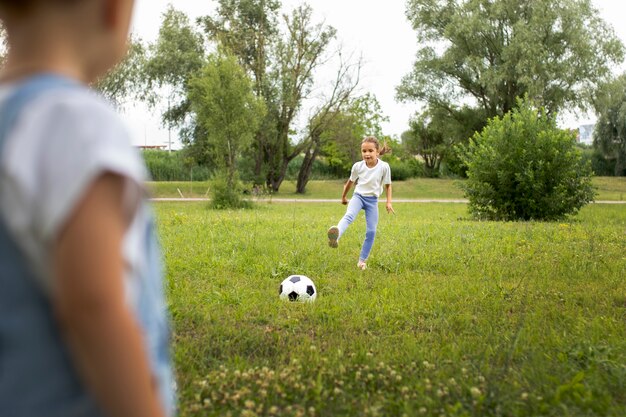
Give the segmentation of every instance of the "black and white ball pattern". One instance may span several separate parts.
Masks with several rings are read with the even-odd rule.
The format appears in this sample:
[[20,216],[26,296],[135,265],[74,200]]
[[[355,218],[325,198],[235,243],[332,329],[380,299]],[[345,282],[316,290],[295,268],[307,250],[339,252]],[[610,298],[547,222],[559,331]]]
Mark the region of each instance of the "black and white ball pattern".
[[280,284],[279,295],[281,299],[293,302],[297,301],[304,302],[311,302],[315,300],[317,295],[316,287],[311,279],[303,275],[292,275],[288,277]]

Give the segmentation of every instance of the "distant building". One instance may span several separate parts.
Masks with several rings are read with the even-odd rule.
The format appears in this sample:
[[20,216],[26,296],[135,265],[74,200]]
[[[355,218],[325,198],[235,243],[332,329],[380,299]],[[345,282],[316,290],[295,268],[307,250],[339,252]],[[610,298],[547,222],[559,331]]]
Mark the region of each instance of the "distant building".
[[142,149],[155,149],[162,150],[166,148],[168,146],[164,145],[136,145],[137,148]]
[[590,145],[593,143],[593,133],[595,126],[595,124],[583,124],[585,125],[580,125],[578,129],[578,142],[583,144]]

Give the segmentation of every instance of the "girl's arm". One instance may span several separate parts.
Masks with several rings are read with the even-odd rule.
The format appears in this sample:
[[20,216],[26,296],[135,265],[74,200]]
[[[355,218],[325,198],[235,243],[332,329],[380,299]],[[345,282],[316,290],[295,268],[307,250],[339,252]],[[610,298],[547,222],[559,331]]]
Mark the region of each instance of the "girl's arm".
[[345,205],[348,204],[347,195],[353,183],[351,180],[348,180],[344,185],[341,199],[341,203]]
[[396,214],[392,206],[392,189],[391,184],[387,184],[385,185],[386,193],[386,209],[388,213],[392,213]]
[[155,387],[152,382],[151,374],[139,326],[125,301],[123,275],[122,240],[129,221],[122,210],[123,180],[119,175],[106,174],[96,180],[61,231],[53,249],[55,284],[52,300],[56,315],[76,368],[86,385],[102,408],[107,416],[132,417],[160,417],[165,415]]

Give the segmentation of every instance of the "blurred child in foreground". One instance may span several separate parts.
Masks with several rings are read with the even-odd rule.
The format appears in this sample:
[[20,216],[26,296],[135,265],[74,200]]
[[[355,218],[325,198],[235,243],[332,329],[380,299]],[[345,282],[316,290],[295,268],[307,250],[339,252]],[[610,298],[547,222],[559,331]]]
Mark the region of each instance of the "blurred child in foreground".
[[124,57],[134,0],[0,0],[0,16],[8,37],[8,54],[0,75],[0,416],[74,417],[83,416],[158,417],[174,414],[173,380],[168,349],[169,325],[162,290],[161,258],[150,211],[146,203],[144,185],[146,171],[140,155],[130,144],[129,135],[115,111],[88,87]]

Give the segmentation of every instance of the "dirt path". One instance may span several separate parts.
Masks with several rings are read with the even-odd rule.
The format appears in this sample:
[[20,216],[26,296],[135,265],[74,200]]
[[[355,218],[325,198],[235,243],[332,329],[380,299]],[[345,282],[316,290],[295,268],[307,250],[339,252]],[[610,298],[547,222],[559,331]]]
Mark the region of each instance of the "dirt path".
[[[330,203],[334,202],[339,203],[340,199],[311,199],[281,198],[265,198],[261,199],[253,199],[254,202],[263,203]],[[468,200],[464,199],[394,199],[392,203],[468,203]],[[191,202],[208,201],[211,199],[205,198],[152,198],[151,201],[156,202]],[[626,204],[626,201],[620,201],[600,200],[593,203],[598,204]],[[379,202],[384,204],[384,199]]]

